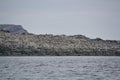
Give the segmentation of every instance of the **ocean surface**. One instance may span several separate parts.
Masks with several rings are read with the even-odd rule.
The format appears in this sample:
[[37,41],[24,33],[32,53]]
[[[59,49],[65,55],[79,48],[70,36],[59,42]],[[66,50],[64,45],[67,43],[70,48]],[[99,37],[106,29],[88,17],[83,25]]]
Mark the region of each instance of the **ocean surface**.
[[57,56],[37,57],[32,57],[28,56],[30,57],[0,57],[0,80],[120,80],[120,57],[108,56],[105,57],[101,56],[59,56],[61,57]]

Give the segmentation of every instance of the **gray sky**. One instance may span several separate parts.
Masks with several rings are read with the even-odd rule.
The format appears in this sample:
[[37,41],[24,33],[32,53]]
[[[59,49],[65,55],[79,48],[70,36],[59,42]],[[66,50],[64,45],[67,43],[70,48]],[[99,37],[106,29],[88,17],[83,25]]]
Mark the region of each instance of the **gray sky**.
[[120,40],[120,0],[0,0],[0,24],[18,24],[23,25],[23,27],[29,31],[29,32],[39,34],[64,34],[71,35],[80,34],[93,38],[99,37],[105,39],[113,39]]

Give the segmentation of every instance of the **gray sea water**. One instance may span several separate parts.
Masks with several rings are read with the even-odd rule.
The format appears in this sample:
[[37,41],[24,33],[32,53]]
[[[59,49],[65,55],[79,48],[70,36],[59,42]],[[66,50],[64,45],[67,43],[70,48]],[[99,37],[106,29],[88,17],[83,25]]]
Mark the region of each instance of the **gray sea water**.
[[113,57],[107,56],[109,57],[91,56],[66,56],[66,57],[61,56],[59,57],[53,56],[51,57],[0,57],[0,80],[120,80],[120,57]]

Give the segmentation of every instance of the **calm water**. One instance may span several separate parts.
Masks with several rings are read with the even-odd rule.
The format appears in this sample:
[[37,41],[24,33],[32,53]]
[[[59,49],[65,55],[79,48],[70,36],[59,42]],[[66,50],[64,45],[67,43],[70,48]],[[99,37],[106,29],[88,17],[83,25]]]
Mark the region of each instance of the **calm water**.
[[0,57],[0,80],[120,80],[120,57],[105,57],[85,56],[81,56],[61,57],[57,57],[53,56],[55,57]]

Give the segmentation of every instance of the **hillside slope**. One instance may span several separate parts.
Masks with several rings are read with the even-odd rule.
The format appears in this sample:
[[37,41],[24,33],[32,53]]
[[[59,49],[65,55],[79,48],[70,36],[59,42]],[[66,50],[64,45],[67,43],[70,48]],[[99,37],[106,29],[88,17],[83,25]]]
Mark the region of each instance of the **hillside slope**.
[[106,40],[98,39],[100,38],[95,39],[91,39],[81,35],[68,36],[64,35],[55,35],[47,34],[43,35],[25,34],[13,34],[8,32],[2,31],[0,31],[0,55],[3,56],[25,56],[23,55],[27,56],[31,55],[38,56],[44,56],[48,55],[53,56],[82,56],[86,55],[99,56],[108,56],[106,55],[113,56],[120,56],[120,43],[116,41]]
[[23,34],[27,34],[28,33],[27,30],[23,29],[24,28],[20,25],[8,24],[0,24],[0,30],[8,31],[8,32],[12,33]]

